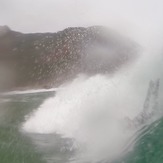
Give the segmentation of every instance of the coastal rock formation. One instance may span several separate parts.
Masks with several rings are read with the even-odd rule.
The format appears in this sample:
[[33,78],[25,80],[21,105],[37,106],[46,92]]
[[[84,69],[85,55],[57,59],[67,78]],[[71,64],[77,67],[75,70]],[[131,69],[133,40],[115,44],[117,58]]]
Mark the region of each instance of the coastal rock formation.
[[33,87],[38,88],[45,87],[47,88],[61,84],[65,81],[70,79],[74,77],[79,73],[86,73],[91,75],[98,73],[112,73],[119,69],[123,65],[134,59],[137,53],[138,46],[133,42],[128,39],[124,38],[113,32],[101,26],[95,26],[86,28],[82,27],[78,27],[68,28],[62,31],[55,33],[38,33],[24,34],[19,32],[13,31],[7,26],[1,26],[0,29],[0,87],[1,90],[9,90],[21,88],[29,88]]

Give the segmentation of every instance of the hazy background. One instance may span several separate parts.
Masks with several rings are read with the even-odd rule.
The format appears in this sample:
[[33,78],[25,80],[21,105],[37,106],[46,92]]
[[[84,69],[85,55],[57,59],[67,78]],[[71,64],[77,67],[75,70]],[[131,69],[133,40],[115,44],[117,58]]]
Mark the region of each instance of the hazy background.
[[[69,27],[99,25],[104,25],[109,27],[125,35],[130,37],[141,45],[146,52],[145,53],[149,56],[153,55],[150,59],[153,63],[153,57],[155,61],[156,59],[156,53],[161,55],[157,60],[162,63],[159,64],[162,65],[163,37],[163,0],[0,0],[0,25],[7,25],[13,30],[19,31],[27,33],[32,32],[56,32],[65,28]],[[149,64],[150,68],[152,66]]]
[[49,31],[54,32],[65,28],[71,26],[87,26],[99,24],[100,25],[106,25],[122,31],[133,35],[137,35],[136,31],[139,31],[139,33],[144,33],[144,35],[148,35],[152,36],[151,32],[153,31],[157,32],[155,34],[159,35],[162,30],[163,22],[163,0],[0,0],[0,25],[8,25],[13,29],[18,31],[27,32],[44,32]]

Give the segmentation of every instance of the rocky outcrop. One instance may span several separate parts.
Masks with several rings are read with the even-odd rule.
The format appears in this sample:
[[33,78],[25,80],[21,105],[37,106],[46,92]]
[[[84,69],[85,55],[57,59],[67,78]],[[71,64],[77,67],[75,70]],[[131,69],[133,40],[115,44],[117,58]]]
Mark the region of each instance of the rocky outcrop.
[[62,31],[55,33],[37,33],[25,34],[18,32],[10,30],[8,26],[1,26],[0,31],[0,89],[6,90],[13,89],[29,87],[45,87],[47,88],[61,84],[65,81],[70,79],[79,73],[95,74],[96,73],[111,73],[119,69],[123,65],[127,63],[131,60],[135,58],[137,51],[137,45],[129,40],[118,35],[101,26],[97,26],[85,28],[81,27],[68,28]]

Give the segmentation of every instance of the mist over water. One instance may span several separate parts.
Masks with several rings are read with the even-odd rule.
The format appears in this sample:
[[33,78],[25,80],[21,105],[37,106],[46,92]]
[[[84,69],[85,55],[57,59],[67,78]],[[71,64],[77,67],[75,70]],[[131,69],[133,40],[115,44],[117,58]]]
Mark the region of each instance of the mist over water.
[[[154,55],[145,54],[139,57],[138,61],[126,67],[114,75],[105,75],[99,74],[92,76],[88,76],[81,74],[74,80],[58,88],[54,96],[44,101],[43,104],[32,113],[26,117],[26,120],[22,126],[24,131],[30,133],[49,134],[56,133],[66,138],[71,138],[73,141],[72,147],[79,151],[79,157],[82,157],[86,161],[96,161],[104,159],[112,160],[116,159],[134,147],[134,139],[140,134],[135,134],[144,124],[137,127],[138,128],[132,127],[128,128],[126,124],[127,123],[126,118],[133,119],[140,114],[143,109],[144,100],[145,100],[149,82],[152,78],[154,80],[158,78],[163,79],[158,71],[162,66],[161,62],[162,55],[157,54],[153,56]],[[153,119],[148,119],[144,121],[149,124],[148,125],[161,116],[153,115]],[[162,95],[160,92],[159,106],[161,109],[161,104]]]
[[76,150],[79,152],[73,157],[81,162],[96,162],[100,160],[105,160],[112,161],[124,155],[134,148],[134,145],[138,135],[140,134],[139,131],[144,125],[150,125],[152,122],[161,117],[160,112],[152,117],[154,118],[145,120],[145,123],[137,127],[128,127],[126,119],[127,118],[133,119],[140,114],[143,109],[144,100],[145,100],[149,82],[151,80],[155,80],[160,78],[160,85],[159,108],[161,111],[163,105],[161,101],[162,97],[162,64],[163,60],[162,51],[162,38],[157,36],[157,31],[152,31],[151,29],[152,35],[149,31],[149,35],[136,31],[134,35],[120,31],[125,35],[136,41],[141,46],[142,50],[137,59],[114,74],[97,74],[92,76],[88,76],[84,74],[79,74],[74,80],[59,87],[53,97],[46,100],[40,106],[27,116],[25,121],[22,125],[23,131],[28,133],[47,134],[58,134],[65,138],[69,138],[73,140],[70,149]]

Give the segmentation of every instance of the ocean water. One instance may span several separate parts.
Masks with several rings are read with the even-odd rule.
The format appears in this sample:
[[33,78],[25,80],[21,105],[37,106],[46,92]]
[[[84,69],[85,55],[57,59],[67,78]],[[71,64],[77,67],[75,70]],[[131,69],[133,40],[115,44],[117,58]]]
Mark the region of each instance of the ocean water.
[[114,77],[110,77],[105,75],[97,75],[90,77],[84,75],[80,75],[71,82],[61,86],[60,88],[47,91],[38,91],[31,90],[24,92],[12,92],[1,95],[0,104],[0,163],[88,163],[159,163],[163,162],[163,143],[162,139],[163,135],[163,120],[162,116],[161,91],[159,87],[159,94],[155,100],[149,100],[151,106],[157,101],[157,107],[150,107],[145,110],[152,116],[142,116],[144,107],[144,102],[148,96],[149,81],[145,79],[144,84],[135,84],[132,73],[126,73],[126,75],[120,73]]

